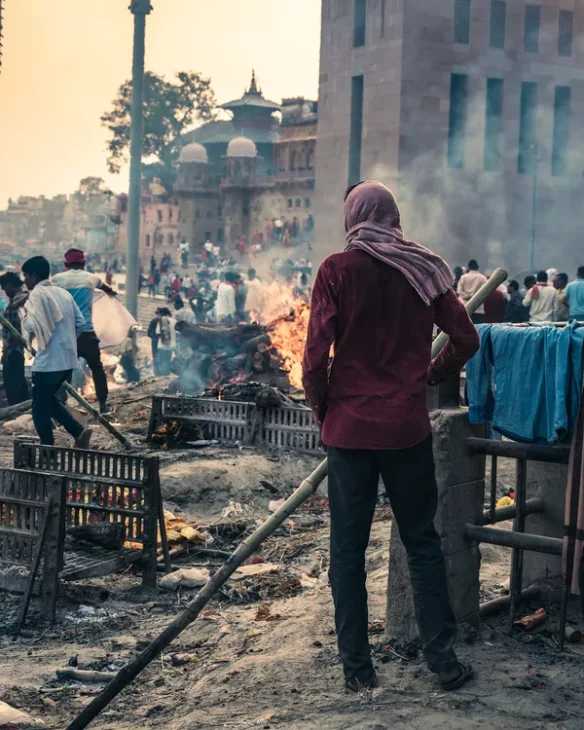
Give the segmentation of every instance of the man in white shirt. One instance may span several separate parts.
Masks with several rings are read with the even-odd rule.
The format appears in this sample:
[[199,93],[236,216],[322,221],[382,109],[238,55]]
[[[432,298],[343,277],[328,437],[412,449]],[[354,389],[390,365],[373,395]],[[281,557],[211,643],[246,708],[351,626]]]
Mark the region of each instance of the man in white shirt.
[[248,270],[247,295],[245,305],[245,311],[247,315],[246,320],[260,323],[264,302],[264,288],[262,282],[257,277],[256,270],[252,268]]
[[189,324],[196,324],[196,317],[190,306],[186,308],[183,301],[181,298],[177,298],[174,303],[175,314],[174,317],[176,322],[186,322]]
[[32,412],[34,425],[42,444],[54,445],[52,418],[58,422],[74,437],[76,448],[88,449],[92,433],[90,429],[84,429],[57,398],[56,394],[63,383],[70,380],[77,363],[77,340],[86,325],[83,315],[69,292],[52,284],[50,280],[50,264],[43,256],[36,256],[25,262],[22,267],[23,278],[30,294],[25,307],[24,328],[37,341],[37,352],[32,367],[33,401]]
[[[458,283],[457,292],[460,299],[466,304],[479,290],[488,279],[479,271],[479,266],[476,260],[472,259],[468,265],[468,272],[462,275]],[[481,305],[471,317],[474,324],[482,324],[484,321],[484,316],[485,312],[484,305]]]
[[112,410],[107,403],[108,393],[107,377],[102,363],[99,342],[94,330],[92,317],[93,311],[94,290],[99,289],[109,296],[115,296],[115,291],[94,274],[85,271],[85,256],[83,250],[72,248],[65,253],[65,271],[57,274],[53,277],[53,283],[69,292],[83,315],[85,322],[84,328],[78,339],[78,356],[84,358],[92,374],[100,411],[104,415]]
[[551,322],[556,321],[558,316],[560,303],[555,288],[548,284],[548,275],[546,271],[540,271],[537,275],[535,286],[531,287],[528,291],[523,301],[523,306],[529,309],[529,322]]
[[236,312],[235,293],[233,284],[234,278],[230,271],[221,273],[221,282],[217,291],[216,312],[216,317],[218,322],[228,323],[232,323]]

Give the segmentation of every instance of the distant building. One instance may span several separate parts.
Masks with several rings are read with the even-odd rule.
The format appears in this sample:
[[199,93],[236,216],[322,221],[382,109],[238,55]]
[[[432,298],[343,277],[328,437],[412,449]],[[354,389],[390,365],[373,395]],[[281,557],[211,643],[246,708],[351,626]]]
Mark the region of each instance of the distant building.
[[362,179],[378,178],[394,189],[402,207],[406,235],[440,251],[454,264],[464,264],[472,255],[485,268],[503,264],[513,273],[529,268],[533,245],[536,268],[556,267],[571,270],[583,263],[581,248],[581,216],[584,182],[584,4],[568,0],[548,0],[544,3],[508,0],[323,0],[317,158],[316,163],[318,236],[314,248],[319,259],[343,247],[344,234],[340,213],[346,186]]
[[[194,252],[208,240],[225,245],[227,250],[235,249],[242,235],[250,241],[255,231],[264,232],[268,220],[280,219],[294,224],[299,236],[311,236],[314,183],[314,161],[316,142],[317,103],[298,98],[284,100],[281,106],[264,98],[253,73],[250,86],[241,98],[222,105],[232,116],[231,120],[209,122],[185,136],[186,144],[181,151],[178,161],[178,174],[174,191],[179,207],[179,231],[181,239],[188,240]],[[276,117],[275,113],[281,113],[281,121]]]
[[0,255],[6,262],[19,261],[34,255],[43,254],[55,262],[62,260],[63,251],[72,246],[78,246],[86,251],[100,256],[106,254],[115,237],[115,225],[111,219],[114,204],[112,200],[113,194],[106,192],[83,198],[78,192],[71,195],[58,195],[50,199],[43,196],[21,196],[16,199],[10,199],[6,210],[0,212]]
[[[164,189],[155,181],[148,185],[143,186],[140,209],[140,239],[139,256],[140,264],[145,271],[149,270],[149,261],[153,254],[159,263],[163,255],[169,254],[173,260],[179,259],[177,254],[179,239],[178,223],[179,213],[178,201],[172,198],[168,199]],[[116,220],[119,225],[115,255],[121,264],[125,264],[128,235],[128,197],[125,193],[117,196]]]

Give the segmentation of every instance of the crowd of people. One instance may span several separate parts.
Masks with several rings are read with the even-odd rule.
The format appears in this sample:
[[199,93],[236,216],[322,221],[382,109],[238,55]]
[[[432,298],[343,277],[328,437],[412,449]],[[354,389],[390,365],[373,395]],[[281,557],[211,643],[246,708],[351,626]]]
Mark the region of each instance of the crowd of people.
[[[584,321],[584,266],[578,268],[576,277],[571,283],[567,273],[561,273],[554,269],[544,270],[525,276],[522,287],[517,280],[512,279],[489,294],[483,305],[473,314],[472,319],[475,324],[490,323],[527,323]],[[480,271],[478,262],[472,258],[466,270],[461,267],[455,267],[455,289],[460,299],[466,304],[489,278]]]
[[181,336],[175,332],[177,323],[201,324],[206,323],[233,324],[250,322],[265,323],[289,311],[301,303],[310,301],[308,266],[288,261],[283,270],[276,263],[267,277],[261,277],[253,267],[243,273],[227,261],[227,268],[213,269],[203,266],[198,271],[196,277],[174,277],[175,285],[171,285],[167,305],[158,308],[147,329],[147,335],[151,341],[153,362],[155,374],[164,375],[171,373],[173,353],[181,350]]

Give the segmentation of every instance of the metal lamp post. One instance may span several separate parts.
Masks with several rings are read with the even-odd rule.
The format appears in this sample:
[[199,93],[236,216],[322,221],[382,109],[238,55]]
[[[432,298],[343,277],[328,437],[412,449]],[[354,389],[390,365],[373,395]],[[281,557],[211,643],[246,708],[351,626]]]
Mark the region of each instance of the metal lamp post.
[[539,160],[537,143],[532,146],[533,174],[532,199],[532,222],[531,239],[530,262],[530,271],[535,272],[535,255],[537,235],[537,206],[538,184],[538,166]]
[[133,316],[137,317],[138,297],[140,223],[141,183],[141,165],[143,142],[143,113],[145,38],[146,16],[153,10],[149,0],[132,0],[130,9],[134,16],[133,63],[132,72],[131,136],[130,161],[130,175],[128,209],[128,234],[126,264],[126,306]]

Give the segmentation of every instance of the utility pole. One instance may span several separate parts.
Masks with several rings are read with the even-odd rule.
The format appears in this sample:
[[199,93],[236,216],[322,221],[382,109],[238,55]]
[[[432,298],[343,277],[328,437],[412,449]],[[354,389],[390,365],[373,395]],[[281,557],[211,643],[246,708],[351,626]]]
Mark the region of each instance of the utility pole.
[[2,62],[2,52],[3,46],[2,41],[3,35],[2,31],[3,23],[3,0],[0,0],[0,68],[1,70]]
[[530,263],[530,271],[532,274],[535,270],[535,257],[537,233],[537,206],[538,184],[538,166],[539,160],[537,143],[532,146],[533,174],[532,199],[532,221],[531,240]]
[[128,234],[126,264],[126,307],[135,318],[137,316],[138,300],[139,256],[140,234],[141,177],[143,138],[144,61],[145,55],[145,38],[146,16],[153,10],[149,0],[132,0],[130,9],[134,16],[131,123],[130,174],[128,210]]

